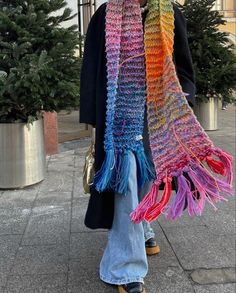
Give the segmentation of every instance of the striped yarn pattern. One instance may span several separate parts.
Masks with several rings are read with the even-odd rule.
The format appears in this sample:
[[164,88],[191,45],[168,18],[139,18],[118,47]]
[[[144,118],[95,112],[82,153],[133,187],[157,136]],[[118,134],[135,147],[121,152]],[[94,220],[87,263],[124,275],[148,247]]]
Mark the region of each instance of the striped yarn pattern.
[[[151,189],[138,206],[130,215],[133,222],[138,223],[143,220],[150,222],[156,219],[160,214],[165,213],[167,218],[176,220],[183,214],[185,203],[188,202],[188,212],[190,216],[201,215],[206,202],[210,203],[215,209],[215,203],[226,199],[220,193],[233,195],[232,180],[233,176],[232,157],[220,148],[216,148],[199,123],[187,101],[178,79],[173,60],[174,36],[174,13],[172,0],[148,0],[149,10],[145,22],[145,34],[143,30],[142,18],[139,0],[111,0],[107,2],[106,19],[107,92],[107,101],[106,124],[104,146],[106,154],[102,167],[96,174],[94,178],[94,185],[99,192],[109,188],[118,193],[126,194],[128,187],[128,181],[130,170],[129,156],[132,151],[136,155],[138,184],[141,188],[146,181],[154,180]],[[153,170],[152,165],[145,156],[142,138],[144,119],[145,103],[147,107],[148,124],[150,144],[155,170]],[[170,206],[169,202],[171,195],[171,182],[173,177],[177,177],[178,189],[175,197]],[[165,183],[165,188],[160,199],[158,200],[159,185],[163,182]],[[191,189],[190,178],[195,190]],[[184,172],[188,174],[188,178],[184,176]],[[224,176],[225,180],[217,177]],[[219,174],[213,176],[212,172]]]
[[[123,149],[124,145],[129,146],[129,149],[134,151],[141,146],[140,141],[136,142],[136,137],[142,135],[143,129],[144,110],[145,100],[145,73],[144,69],[145,64],[144,55],[138,56],[144,52],[143,31],[141,15],[139,6],[133,1],[124,1],[123,7],[122,28],[120,39],[121,45],[119,57],[116,55],[107,56],[108,60],[113,64],[116,64],[118,58],[120,64],[122,64],[118,73],[117,92],[118,100],[116,97],[115,106],[115,115],[113,121],[113,142],[116,148]],[[109,15],[110,11],[114,11],[120,7],[119,1],[113,5],[108,4],[107,24],[107,28],[112,34],[107,33],[107,53],[113,52],[113,47],[112,40],[115,39],[115,40],[119,39],[113,29],[114,29],[114,14]],[[117,72],[112,71],[111,76],[113,80],[117,81]],[[108,91],[112,96],[113,92],[113,88],[109,88]],[[113,27],[110,31],[108,27],[110,21],[110,28]],[[137,56],[134,61],[133,56]],[[108,6],[112,6],[110,10]],[[109,123],[112,121],[106,121]]]
[[194,157],[186,151],[176,138],[175,133],[191,152],[201,160],[211,153],[211,149],[213,144],[198,122],[192,110],[189,106],[178,79],[172,57],[173,53],[174,31],[174,13],[171,1],[161,0],[154,0],[149,1],[150,11],[147,16],[145,24],[145,43],[146,65],[147,91],[148,95],[147,99],[148,117],[149,133],[152,153],[156,171],[156,184],[160,184],[167,173],[171,177],[175,171],[180,170],[190,162]]
[[131,151],[135,153],[138,166],[138,180],[140,188],[148,180],[154,179],[155,175],[151,162],[146,158],[142,141],[144,113],[146,100],[145,63],[143,33],[142,17],[140,7],[138,0],[133,1],[123,0],[112,0],[107,3],[106,16],[106,45],[107,67],[107,77],[108,81],[107,86],[107,109],[105,139],[104,146],[106,153],[106,157],[103,165],[101,169],[95,176],[94,182],[98,191],[102,191],[109,188],[119,193],[126,194],[128,188],[129,164],[129,154]]

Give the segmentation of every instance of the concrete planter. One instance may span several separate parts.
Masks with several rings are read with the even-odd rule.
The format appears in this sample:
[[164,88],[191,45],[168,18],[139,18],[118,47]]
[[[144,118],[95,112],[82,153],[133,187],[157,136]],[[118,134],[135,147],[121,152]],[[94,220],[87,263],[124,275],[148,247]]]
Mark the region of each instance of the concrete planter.
[[218,114],[219,102],[218,98],[214,97],[216,98],[211,97],[213,98],[209,98],[208,102],[201,102],[196,104],[194,111],[198,119],[198,120],[204,129],[205,130],[217,130],[218,128]]
[[41,119],[28,125],[24,123],[0,123],[0,188],[3,189],[20,188],[40,182],[45,178],[46,170],[46,161],[44,143],[43,120]]

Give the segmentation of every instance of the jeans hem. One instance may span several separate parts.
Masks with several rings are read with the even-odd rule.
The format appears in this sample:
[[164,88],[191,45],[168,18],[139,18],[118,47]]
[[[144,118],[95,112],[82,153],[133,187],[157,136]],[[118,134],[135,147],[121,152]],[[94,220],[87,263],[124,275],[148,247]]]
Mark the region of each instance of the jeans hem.
[[140,277],[124,278],[120,280],[116,280],[111,278],[107,278],[103,276],[100,273],[100,278],[103,282],[113,285],[122,285],[135,282],[139,282],[143,284],[144,284],[144,278]]
[[152,238],[155,238],[155,233],[151,232],[147,232],[149,233],[146,233],[144,239],[145,237],[145,242]]

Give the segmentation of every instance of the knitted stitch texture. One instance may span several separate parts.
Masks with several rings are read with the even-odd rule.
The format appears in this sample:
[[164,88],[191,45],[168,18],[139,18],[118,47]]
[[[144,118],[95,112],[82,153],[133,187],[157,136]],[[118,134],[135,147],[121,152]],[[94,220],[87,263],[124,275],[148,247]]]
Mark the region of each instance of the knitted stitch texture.
[[[197,120],[183,92],[177,76],[173,60],[174,30],[174,12],[171,0],[148,0],[149,10],[145,22],[145,34],[143,29],[140,5],[138,0],[110,0],[107,5],[106,18],[106,40],[107,74],[108,79],[107,88],[107,109],[105,139],[104,144],[106,156],[101,169],[94,178],[94,183],[97,190],[102,191],[109,188],[119,193],[125,194],[128,187],[128,178],[130,169],[129,160],[129,152],[134,152],[136,156],[138,169],[138,180],[140,188],[147,181],[154,180],[151,190],[131,215],[131,218],[136,224],[143,220],[154,221],[161,213],[165,213],[167,218],[177,219],[182,215],[186,199],[188,203],[188,212],[190,216],[201,214],[206,201],[210,202],[214,207],[214,203],[226,199],[219,193],[233,195],[232,180],[232,157],[221,149],[216,148]],[[150,143],[155,170],[145,156],[142,139],[145,102],[147,106],[148,124]],[[174,176],[177,177],[178,185],[177,193],[171,205],[168,204],[171,194],[171,181]],[[165,181],[165,189],[159,201],[157,201],[159,185]],[[191,191],[189,180],[182,174],[186,171],[197,189]],[[218,176],[212,175],[212,171],[226,177],[226,182]],[[196,190],[200,193],[200,198],[196,198]],[[213,155],[217,156],[219,160],[214,160]],[[208,168],[202,162],[206,161]],[[147,89],[147,98],[144,96]]]

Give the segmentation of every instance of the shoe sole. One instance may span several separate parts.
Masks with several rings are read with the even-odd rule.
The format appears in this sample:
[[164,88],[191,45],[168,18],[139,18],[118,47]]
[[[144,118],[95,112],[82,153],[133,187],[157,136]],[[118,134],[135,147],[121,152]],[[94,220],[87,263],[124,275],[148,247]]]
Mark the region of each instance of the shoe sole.
[[[121,293],[128,293],[122,286],[118,286],[118,292]],[[144,287],[143,290],[141,293],[146,293],[146,289]]]
[[156,255],[156,254],[160,253],[160,247],[158,246],[154,246],[156,247],[146,247],[146,254],[150,256],[152,255]]

